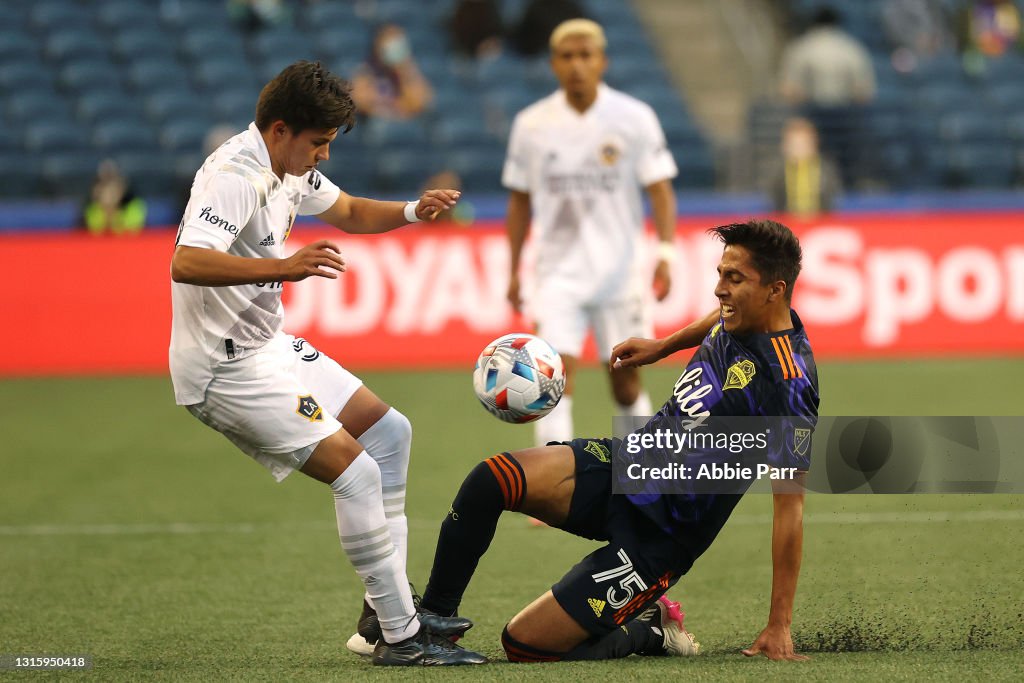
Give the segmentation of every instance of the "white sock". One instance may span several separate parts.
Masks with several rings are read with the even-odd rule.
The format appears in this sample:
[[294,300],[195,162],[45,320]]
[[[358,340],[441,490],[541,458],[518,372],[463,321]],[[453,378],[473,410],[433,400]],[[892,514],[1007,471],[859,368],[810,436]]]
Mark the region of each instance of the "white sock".
[[392,408],[357,439],[380,468],[384,510],[393,543],[401,559],[403,567],[407,566],[408,544],[408,527],[405,505],[407,474],[410,456],[412,429],[410,421],[400,412]]
[[552,441],[570,441],[573,437],[572,395],[563,395],[559,402],[550,413],[535,423],[535,445],[543,446]]
[[650,397],[646,391],[641,391],[636,400],[632,405],[628,405],[617,404],[618,415],[626,417],[651,417],[652,407]]
[[375,461],[363,450],[330,486],[334,494],[339,534],[342,548],[363,582],[366,592],[377,613],[385,640],[389,642],[398,642],[418,633],[419,627],[404,567],[392,541],[384,511],[381,489],[381,472]]

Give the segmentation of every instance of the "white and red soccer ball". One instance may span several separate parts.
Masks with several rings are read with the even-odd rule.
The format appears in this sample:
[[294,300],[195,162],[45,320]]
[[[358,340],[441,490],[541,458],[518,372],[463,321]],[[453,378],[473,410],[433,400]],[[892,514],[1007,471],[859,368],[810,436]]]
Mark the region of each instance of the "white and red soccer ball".
[[546,341],[533,335],[522,333],[514,333],[500,337],[487,345],[477,360],[473,375],[474,389],[480,401],[488,411],[503,421],[514,423],[524,423],[538,419],[552,410],[561,398],[565,385],[565,373],[561,357]]

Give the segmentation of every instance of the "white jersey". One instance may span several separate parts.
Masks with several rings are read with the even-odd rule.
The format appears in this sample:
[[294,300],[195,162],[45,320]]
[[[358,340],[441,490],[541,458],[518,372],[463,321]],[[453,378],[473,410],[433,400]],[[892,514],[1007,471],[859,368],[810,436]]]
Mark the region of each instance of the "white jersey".
[[[231,138],[209,156],[194,178],[190,197],[178,233],[176,245],[213,249],[242,257],[283,259],[285,243],[297,214],[319,214],[333,206],[341,190],[315,169],[300,177],[286,174],[283,181],[272,172],[269,152],[254,122],[247,130]],[[177,404],[186,405],[201,403],[219,364],[250,355],[280,333],[283,325],[282,282],[275,282],[219,287],[206,287],[172,282],[173,317],[169,361]]]
[[677,175],[677,167],[669,151],[657,116],[649,105],[601,83],[595,103],[583,114],[572,108],[561,89],[521,111],[514,120],[502,180],[505,188],[531,194],[532,233],[536,248],[534,272],[540,286],[552,278],[571,283],[582,301],[620,299],[642,273],[641,238],[643,226],[642,188]]

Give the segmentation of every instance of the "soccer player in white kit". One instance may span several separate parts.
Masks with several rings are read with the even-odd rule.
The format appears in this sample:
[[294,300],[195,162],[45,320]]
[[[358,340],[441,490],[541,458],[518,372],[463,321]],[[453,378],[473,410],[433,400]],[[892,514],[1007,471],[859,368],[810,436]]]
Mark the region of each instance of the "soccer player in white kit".
[[295,469],[331,487],[342,548],[364,583],[367,595],[359,631],[376,644],[372,661],[383,665],[484,663],[484,657],[454,645],[445,636],[460,635],[472,624],[466,620],[416,612],[406,575],[407,525],[404,504],[411,435],[409,420],[366,388],[359,379],[305,341],[283,333],[282,283],[314,276],[335,279],[345,268],[337,246],[327,240],[316,241],[286,257],[285,244],[297,214],[312,214],[347,233],[379,233],[432,217],[457,203],[458,191],[429,190],[416,202],[383,202],[347,195],[317,170],[339,132],[348,132],[356,116],[347,84],[316,63],[301,61],[287,67],[261,90],[254,122],[211,154],[195,176],[171,263],[173,318],[169,360],[176,401],[264,466],[280,481]]
[[[640,187],[645,188],[651,203],[654,225],[659,241],[652,293],[661,301],[669,292],[676,210],[672,180],[678,172],[655,113],[648,105],[601,82],[607,66],[603,28],[591,20],[573,19],[558,25],[550,37],[551,65],[561,89],[519,112],[513,123],[502,180],[510,192],[506,222],[512,254],[508,299],[517,312],[522,306],[519,270],[524,243],[532,221],[536,242],[533,292],[528,303],[539,334],[561,354],[566,368],[566,392],[554,410],[536,423],[536,445],[568,440],[573,437],[572,398],[575,371],[588,329],[593,329],[599,355],[607,361],[614,344],[631,337],[652,337],[650,285],[646,280],[643,247],[643,211]],[[610,374],[612,392],[620,415],[646,416],[651,412],[650,398],[642,389],[638,368],[613,369]]]

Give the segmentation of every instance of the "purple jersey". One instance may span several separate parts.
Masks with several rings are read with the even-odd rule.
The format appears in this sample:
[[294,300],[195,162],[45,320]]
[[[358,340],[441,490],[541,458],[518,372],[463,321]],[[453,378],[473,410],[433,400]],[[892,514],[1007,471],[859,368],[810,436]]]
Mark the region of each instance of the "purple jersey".
[[[792,467],[805,472],[810,466],[810,435],[816,423],[819,399],[816,365],[803,325],[796,313],[791,311],[794,328],[780,332],[739,337],[726,332],[721,321],[714,326],[690,360],[674,387],[672,396],[639,432],[650,431],[667,423],[687,427],[714,422],[716,418],[740,417],[785,418],[771,421],[771,436],[759,457],[773,467]],[[686,491],[686,483],[675,489],[680,493],[650,492],[627,495],[628,500],[687,549],[692,561],[706,550],[723,526],[751,481],[735,483],[714,492]],[[701,464],[737,461],[736,451],[710,448],[682,450],[674,459],[695,469]]]

